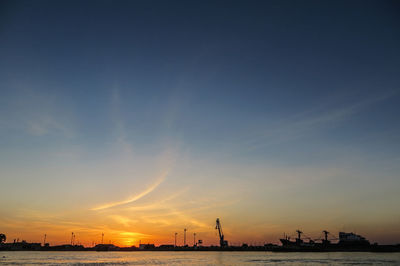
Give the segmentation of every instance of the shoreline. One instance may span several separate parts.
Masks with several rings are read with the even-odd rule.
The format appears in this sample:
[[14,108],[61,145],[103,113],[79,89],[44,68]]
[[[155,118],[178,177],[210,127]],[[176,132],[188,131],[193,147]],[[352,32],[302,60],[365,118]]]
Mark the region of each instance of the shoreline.
[[110,250],[98,250],[93,248],[73,249],[60,249],[56,248],[40,249],[0,249],[0,252],[4,251],[9,252],[9,251],[16,252],[262,252],[285,253],[335,253],[340,252],[371,253],[400,253],[400,247],[396,246],[385,246],[385,247],[365,249],[298,249],[288,249],[280,247],[275,249],[256,248],[252,249],[242,249],[238,248],[224,249],[213,248],[193,249],[146,249],[144,250],[128,248],[122,248]]

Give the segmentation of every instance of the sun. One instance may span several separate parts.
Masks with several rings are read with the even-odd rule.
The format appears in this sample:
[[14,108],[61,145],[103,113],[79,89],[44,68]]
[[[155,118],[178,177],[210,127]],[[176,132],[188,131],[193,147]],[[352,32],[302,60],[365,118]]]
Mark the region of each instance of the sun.
[[134,245],[138,242],[138,240],[134,238],[130,238],[132,239],[124,239],[121,244],[125,245],[123,246],[128,246],[130,247]]

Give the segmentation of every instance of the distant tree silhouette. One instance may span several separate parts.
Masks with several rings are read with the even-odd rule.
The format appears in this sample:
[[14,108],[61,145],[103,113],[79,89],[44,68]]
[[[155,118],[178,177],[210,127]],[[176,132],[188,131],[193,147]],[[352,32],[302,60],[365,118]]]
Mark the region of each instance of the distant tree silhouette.
[[2,243],[6,241],[6,235],[4,234],[0,234],[0,243]]

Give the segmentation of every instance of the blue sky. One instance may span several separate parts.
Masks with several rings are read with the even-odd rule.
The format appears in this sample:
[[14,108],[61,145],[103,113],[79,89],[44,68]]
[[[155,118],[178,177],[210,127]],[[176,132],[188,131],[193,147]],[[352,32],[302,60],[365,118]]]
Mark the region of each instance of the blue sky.
[[[294,230],[323,214],[330,217],[325,224],[338,227],[331,230],[356,229],[377,240],[393,242],[393,235],[398,238],[399,208],[393,203],[399,201],[399,164],[400,38],[399,4],[394,1],[308,1],[304,2],[284,1],[167,1],[2,1],[0,11],[0,172],[3,191],[0,208],[13,220],[22,222],[20,228],[8,228],[12,235],[23,231],[24,222],[36,220],[38,216],[24,219],[31,211],[44,216],[57,210],[72,210],[78,222],[85,223],[79,212],[111,202],[123,202],[141,195],[140,200],[175,198],[180,203],[198,195],[193,201],[194,206],[209,206],[211,201],[225,203],[203,214],[197,212],[182,220],[198,230],[205,224],[213,222],[214,214],[229,219],[227,233],[241,229],[240,217],[244,214],[257,225],[270,222],[261,229],[267,232],[264,239],[273,240],[283,230]],[[119,217],[126,232],[136,221],[121,210],[109,217]],[[43,230],[68,218],[58,216],[49,224],[39,224],[37,230]],[[158,238],[166,237],[143,226],[141,233]],[[173,215],[190,207],[172,202]],[[99,223],[97,230],[108,223],[110,232],[117,227],[106,220]],[[254,239],[258,237],[246,231],[240,237]],[[387,233],[376,230],[376,226],[389,226]],[[334,210],[330,216],[323,211],[327,206]],[[153,227],[166,226],[168,218]],[[298,223],[286,223],[293,217]],[[259,214],[269,212],[274,218]],[[274,202],[266,208],[265,202]],[[168,230],[176,230],[169,224]]]

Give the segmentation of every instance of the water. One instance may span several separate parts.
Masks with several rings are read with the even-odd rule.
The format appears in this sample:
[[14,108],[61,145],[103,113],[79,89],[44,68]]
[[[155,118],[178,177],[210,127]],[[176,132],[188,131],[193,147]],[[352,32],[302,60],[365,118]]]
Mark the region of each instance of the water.
[[308,253],[283,253],[261,252],[145,252],[69,252],[56,252],[52,251],[42,252],[0,252],[0,265],[400,265],[400,253],[360,253],[354,252]]

